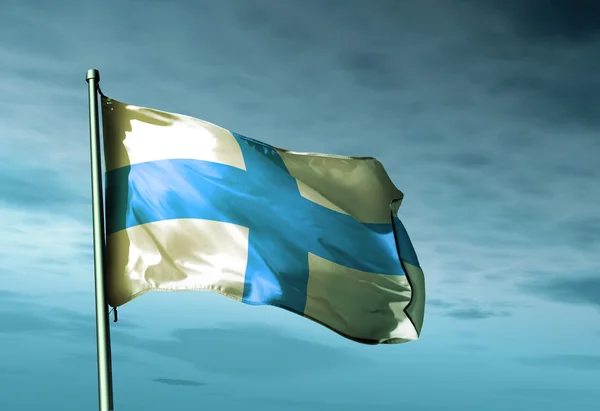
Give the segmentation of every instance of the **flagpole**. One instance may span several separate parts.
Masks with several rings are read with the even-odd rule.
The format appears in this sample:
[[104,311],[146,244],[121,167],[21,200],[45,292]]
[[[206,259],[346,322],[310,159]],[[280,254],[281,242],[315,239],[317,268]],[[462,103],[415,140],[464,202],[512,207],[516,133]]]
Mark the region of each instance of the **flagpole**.
[[109,317],[108,306],[105,293],[104,268],[104,251],[105,243],[103,198],[101,172],[101,147],[99,133],[99,116],[97,92],[100,79],[99,71],[94,69],[87,70],[86,79],[88,84],[90,131],[90,149],[93,217],[94,267],[95,283],[96,327],[98,378],[99,411],[113,411],[112,373]]

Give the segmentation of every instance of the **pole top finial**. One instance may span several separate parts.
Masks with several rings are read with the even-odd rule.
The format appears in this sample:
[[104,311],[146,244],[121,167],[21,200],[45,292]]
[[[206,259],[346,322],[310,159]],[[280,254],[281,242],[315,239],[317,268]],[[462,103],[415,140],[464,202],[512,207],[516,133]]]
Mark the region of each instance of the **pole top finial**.
[[96,80],[97,84],[100,80],[100,75],[98,70],[94,69],[89,69],[87,72],[86,77],[86,81],[92,80]]

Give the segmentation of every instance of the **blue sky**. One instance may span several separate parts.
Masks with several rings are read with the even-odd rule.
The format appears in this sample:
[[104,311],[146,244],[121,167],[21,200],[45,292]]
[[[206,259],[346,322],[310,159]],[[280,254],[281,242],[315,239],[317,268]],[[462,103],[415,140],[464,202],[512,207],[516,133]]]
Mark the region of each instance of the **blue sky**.
[[211,293],[148,294],[122,307],[112,327],[116,410],[212,409],[309,410],[490,410],[593,410],[600,400],[600,187],[600,79],[600,8],[586,0],[430,0],[410,1],[358,0],[70,1],[3,0],[0,21],[0,355],[0,409],[23,410],[43,409],[82,410],[97,407],[86,69],[99,68],[103,92],[116,100],[197,117],[280,147],[293,150],[377,157],[406,196],[399,213],[412,238],[427,278],[428,303],[421,340],[398,346],[365,346],[351,342],[307,320],[273,307],[250,307]]

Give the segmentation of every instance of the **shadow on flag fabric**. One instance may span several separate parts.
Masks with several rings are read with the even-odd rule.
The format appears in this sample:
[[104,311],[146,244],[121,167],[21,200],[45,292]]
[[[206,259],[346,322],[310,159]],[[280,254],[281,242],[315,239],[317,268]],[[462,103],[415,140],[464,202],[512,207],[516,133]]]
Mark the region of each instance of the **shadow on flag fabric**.
[[417,339],[423,323],[425,296],[423,273],[407,233],[397,214],[403,195],[393,184],[380,162],[375,159],[292,152],[277,148],[195,118],[129,105],[101,96],[105,166],[106,231],[105,270],[108,303],[113,307],[120,306],[148,291],[213,291],[247,304],[276,306],[309,318],[352,340],[367,344],[400,343]]

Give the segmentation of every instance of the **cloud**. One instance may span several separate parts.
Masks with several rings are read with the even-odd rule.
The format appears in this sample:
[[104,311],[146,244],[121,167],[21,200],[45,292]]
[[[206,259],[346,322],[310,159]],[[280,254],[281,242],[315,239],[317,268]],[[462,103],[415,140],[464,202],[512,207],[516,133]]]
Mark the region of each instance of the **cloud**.
[[[261,324],[234,324],[221,328],[180,329],[173,332],[170,340],[143,339],[119,333],[115,335],[115,342],[173,359],[186,362],[201,371],[217,374],[254,378],[284,376],[293,370],[295,375],[306,373],[319,372],[347,367],[352,363],[352,367],[362,366],[370,364],[368,360],[346,350],[319,344],[294,337],[281,332],[277,328]],[[268,358],[268,367],[264,364]]]
[[563,229],[565,233],[565,238],[562,240],[579,247],[584,247],[589,250],[600,248],[600,217],[595,217],[586,216],[581,218],[573,219],[558,226],[557,229]]
[[[463,98],[455,100],[457,105],[474,100],[485,103],[486,108],[496,107],[497,113],[495,119],[505,118],[508,123],[502,128],[518,120],[520,132],[513,137],[524,145],[531,141],[531,132],[536,129],[555,127],[567,132],[575,128],[587,127],[591,132],[599,123],[598,92],[600,88],[600,80],[591,74],[599,71],[600,49],[597,45],[599,31],[597,3],[587,0],[553,0],[549,1],[539,0],[527,1],[511,0],[500,2],[483,0],[446,3],[446,9],[436,2],[437,9],[447,11],[442,24],[432,29],[431,33],[447,31],[445,39],[440,42],[437,63],[441,70],[448,70],[438,78],[446,81],[453,76],[453,84],[463,86]],[[429,68],[429,72],[436,72],[436,68]]]
[[[155,355],[188,363],[202,372],[257,378],[287,375],[292,368],[296,375],[372,364],[369,360],[348,350],[319,344],[289,335],[274,327],[263,324],[232,324],[218,328],[179,329],[173,332],[170,339],[166,340],[141,337],[139,331],[133,333],[132,325],[120,321],[111,325],[111,338],[119,352],[115,352],[114,361],[141,362],[126,355],[131,348],[140,353]],[[79,362],[85,358],[91,363],[94,359],[91,354],[95,346],[95,317],[93,313],[86,314],[62,308],[49,308],[24,295],[5,291],[0,293],[0,334],[39,336],[61,339],[68,338],[72,343],[85,340],[84,349],[65,356],[65,362]],[[264,365],[268,358],[268,366]]]
[[367,50],[362,51],[354,51],[345,53],[340,56],[340,64],[343,69],[350,73],[355,82],[360,86],[373,90],[378,90],[387,91],[397,89],[403,85],[393,58],[387,54],[382,52]]
[[561,368],[579,371],[589,371],[596,372],[600,371],[600,356],[594,355],[550,355],[552,356],[528,357],[518,359],[518,362],[529,366],[547,368]]
[[[574,100],[583,94],[577,90],[591,89],[585,67],[572,63],[594,59],[567,59],[569,52],[562,46],[535,49],[536,40],[514,34],[515,15],[528,13],[520,3],[489,7],[481,2],[429,2],[417,3],[376,2],[372,4],[307,2],[300,7],[282,1],[275,6],[266,1],[202,6],[203,12],[192,18],[199,5],[153,3],[154,10],[119,4],[119,16],[109,2],[94,11],[94,23],[85,16],[66,20],[56,9],[30,9],[16,3],[10,14],[21,27],[40,26],[40,32],[6,36],[20,40],[4,50],[11,69],[2,86],[23,105],[6,119],[11,130],[1,150],[15,157],[27,154],[57,173],[34,172],[40,186],[52,187],[57,196],[85,202],[89,193],[87,130],[87,106],[83,80],[84,60],[100,65],[104,92],[118,99],[198,116],[286,148],[352,154],[372,154],[380,157],[406,196],[401,212],[414,227],[412,235],[422,260],[443,278],[461,278],[480,286],[492,277],[508,283],[516,277],[507,263],[519,265],[519,272],[526,273],[554,254],[560,231],[571,242],[585,235],[574,223],[587,221],[586,213],[573,213],[569,198],[587,198],[596,202],[593,187],[598,177],[591,134],[582,125],[564,132],[557,124],[578,122],[585,109],[600,107],[582,100],[580,112],[574,109],[568,119],[555,114],[568,102],[562,94],[572,91]],[[585,249],[569,253],[560,264],[549,264],[544,270],[562,272],[575,263],[587,259]],[[93,23],[99,28],[84,46],[68,33],[78,32]],[[89,205],[73,205],[66,210],[76,209],[89,225]],[[29,41],[38,44],[47,37],[48,46],[25,54]],[[52,72],[40,77],[24,70],[42,66]],[[178,44],[157,55],[152,44]],[[39,91],[38,105],[21,97]],[[107,39],[119,40],[120,48],[106,48]],[[161,15],[161,24],[152,28],[145,23]],[[570,52],[583,57],[593,52],[586,48]],[[132,77],[130,66],[148,68]],[[191,39],[208,37],[214,41],[198,44]],[[33,154],[29,148],[33,138],[39,150]],[[11,175],[11,187],[23,180]],[[574,172],[580,176],[575,185],[569,176]],[[33,198],[43,199],[43,190],[37,190]]]
[[495,2],[495,10],[503,11],[521,35],[537,40],[561,40],[576,43],[584,42],[600,36],[600,5],[592,0],[532,0],[525,2],[517,0],[510,0],[502,2],[499,8]]
[[455,306],[455,304],[453,303],[448,302],[444,300],[433,298],[428,298],[426,302],[427,306],[429,306],[437,308],[450,308]]
[[95,317],[66,309],[54,307],[50,307],[37,303],[34,296],[2,290],[0,294],[0,334],[9,335],[34,335],[61,338],[66,335],[78,339],[93,338],[95,330]]
[[16,291],[25,289],[29,293],[41,292],[47,294],[49,289],[59,292],[78,291],[93,289],[91,217],[87,222],[77,218],[76,212],[70,213],[68,209],[63,213],[55,214],[42,209],[34,210],[19,206],[3,207],[0,203],[0,224],[3,228],[3,233],[0,237],[0,260],[6,262],[0,268],[3,287]]
[[600,275],[596,276],[580,277],[549,278],[526,284],[524,288],[527,292],[538,295],[557,302],[591,306],[600,309]]
[[262,0],[249,3],[240,3],[234,9],[233,14],[238,24],[250,32],[260,36],[279,52],[291,54],[306,53],[311,46],[317,39],[314,30],[310,30],[309,22],[311,18],[310,5],[302,7],[291,7],[283,2],[274,3]]
[[476,308],[463,308],[461,309],[454,309],[444,313],[444,315],[450,317],[461,320],[479,320],[486,319],[494,317],[504,317],[510,315],[505,311],[501,311],[487,310]]
[[198,381],[183,379],[161,378],[157,378],[152,380],[156,382],[163,384],[175,386],[192,387],[198,387],[206,385],[206,384]]
[[39,166],[34,164],[25,164],[6,158],[0,158],[0,194],[0,201],[6,205],[23,209],[44,210],[45,212],[64,213],[72,214],[78,211],[91,211],[89,196],[83,196],[81,191],[75,189],[63,178],[57,172],[55,168]]
[[463,152],[454,154],[448,159],[450,164],[461,167],[467,169],[480,169],[485,168],[493,164],[494,160],[490,155],[485,153],[479,152],[473,152],[463,151]]
[[509,316],[512,314],[503,308],[508,305],[505,303],[499,302],[488,304],[489,308],[483,308],[475,302],[471,301],[466,301],[461,299],[454,302],[433,298],[427,300],[427,306],[432,308],[438,311],[440,315],[460,320],[481,320],[496,317],[504,317]]

